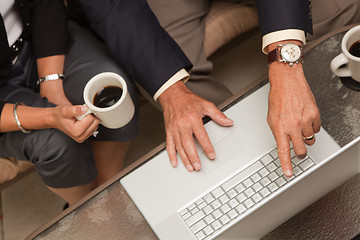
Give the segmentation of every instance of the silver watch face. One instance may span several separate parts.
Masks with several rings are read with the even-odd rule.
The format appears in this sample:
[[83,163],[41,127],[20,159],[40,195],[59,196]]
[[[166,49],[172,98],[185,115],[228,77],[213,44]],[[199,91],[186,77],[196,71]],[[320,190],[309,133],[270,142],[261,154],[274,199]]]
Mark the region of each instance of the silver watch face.
[[300,59],[302,52],[301,54],[301,50],[299,46],[293,43],[288,43],[283,45],[280,52],[281,56],[286,62],[293,63]]

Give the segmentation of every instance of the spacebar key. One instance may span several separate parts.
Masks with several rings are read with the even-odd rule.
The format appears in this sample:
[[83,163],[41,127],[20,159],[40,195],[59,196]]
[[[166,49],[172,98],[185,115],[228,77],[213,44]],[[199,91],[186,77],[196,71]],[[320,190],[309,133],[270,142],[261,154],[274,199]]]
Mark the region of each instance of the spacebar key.
[[221,186],[225,192],[232,188],[255,172],[261,169],[264,166],[259,162],[261,161],[256,161],[256,162],[245,169],[233,177],[223,184]]

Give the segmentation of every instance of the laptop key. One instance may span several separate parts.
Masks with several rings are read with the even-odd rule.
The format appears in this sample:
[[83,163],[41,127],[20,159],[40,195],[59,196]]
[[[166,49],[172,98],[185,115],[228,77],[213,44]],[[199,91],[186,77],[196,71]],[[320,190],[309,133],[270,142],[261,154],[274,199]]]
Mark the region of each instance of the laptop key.
[[217,188],[210,193],[215,197],[213,198],[218,198],[225,193],[224,192],[219,186],[218,188]]
[[304,171],[308,169],[309,168],[314,165],[314,162],[310,159],[309,158],[307,159],[301,163],[299,165],[300,168]]
[[233,209],[226,214],[228,215],[230,219],[234,219],[235,218],[239,215],[235,209]]
[[224,215],[219,219],[222,224],[224,225],[230,221],[230,218],[226,215]]
[[237,206],[238,204],[239,206],[239,202],[235,199],[233,199],[228,202],[230,203],[228,203],[231,208],[233,208]]
[[205,201],[201,198],[194,203],[198,206],[204,202]]
[[222,227],[222,225],[219,220],[214,221],[211,225],[212,226],[214,230],[217,230]]
[[191,213],[187,212],[187,213],[182,216],[182,217],[184,220],[188,219],[191,215]]
[[261,162],[257,161],[251,165],[224,183],[220,186],[225,190],[223,191],[227,191],[235,186],[241,182],[250,175],[255,172],[262,168],[262,166]]
[[202,198],[208,203],[208,204],[215,200],[215,199],[210,193],[206,195]]
[[259,183],[255,183],[252,187],[255,192],[257,192],[263,188],[261,184]]
[[267,196],[271,193],[267,188],[262,188],[264,189],[260,190],[260,192],[259,192],[262,197],[266,197]]
[[267,187],[269,190],[269,191],[273,192],[278,189],[278,186],[274,183],[269,184]]
[[302,162],[307,158],[307,156],[305,157],[300,158],[300,157],[295,156],[295,157],[291,159],[293,163],[297,166],[298,165]]
[[182,216],[186,214],[187,212],[188,214],[188,210],[187,209],[183,209],[179,214],[181,215],[179,216]]
[[244,193],[242,193],[240,194],[235,198],[241,203],[247,199],[247,198]]
[[224,214],[231,210],[230,206],[228,204],[224,204],[224,205],[220,207],[220,209],[222,212]]
[[214,230],[211,226],[207,226],[207,227],[203,229],[205,230],[203,230],[206,235],[209,236],[212,232],[213,234]]
[[189,205],[187,209],[190,211],[197,206],[195,204],[191,204],[190,207]]
[[235,208],[239,214],[244,213],[242,212],[246,211],[246,207],[242,204],[239,205]]
[[219,199],[222,205],[223,204],[224,204],[230,200],[228,196],[226,195],[222,195]]
[[217,210],[215,210],[212,214],[215,219],[216,219],[220,218],[223,214],[222,213],[218,208]]
[[219,200],[217,200],[213,201],[210,205],[211,205],[213,209],[217,209],[218,208],[222,205]]
[[260,159],[260,160],[264,166],[265,166],[274,160],[273,159],[268,153],[267,155],[266,155]]
[[251,188],[249,188],[244,191],[245,195],[249,198],[250,197],[254,194],[255,194],[254,190]]
[[200,210],[197,208],[195,208],[191,210],[191,214],[193,215]]
[[215,210],[209,205],[208,205],[204,207],[203,210],[206,215],[208,215]]
[[205,215],[203,211],[200,211],[196,213],[185,221],[188,226],[192,226],[193,224],[197,222],[204,217],[205,217]]
[[203,201],[203,202],[198,205],[198,208],[201,209],[203,209],[206,205],[207,207],[207,203]]
[[199,232],[196,234],[195,235],[198,240],[203,240],[206,236],[204,232],[202,231],[200,232]]
[[246,208],[250,208],[251,207],[255,204],[250,198],[248,199],[245,201],[244,202],[244,206],[245,204]]
[[231,199],[235,197],[236,197],[237,193],[234,189],[229,190],[227,193],[226,193],[229,198]]
[[253,185],[253,181],[249,178],[246,179],[242,182],[245,187],[248,188]]
[[266,187],[267,185],[271,183],[271,182],[268,177],[264,177],[264,178],[260,180],[260,182],[262,185],[262,186]]
[[208,225],[215,221],[215,218],[211,215],[209,215],[205,217],[204,220]]
[[259,173],[261,177],[264,177],[268,175],[269,173],[269,171],[265,168],[261,168],[263,169],[259,170]]
[[279,177],[275,172],[273,172],[269,174],[268,177],[270,180],[271,181],[273,181]]
[[206,226],[208,225],[202,220],[198,222],[191,226],[190,228],[193,233],[196,233],[202,229]]
[[278,155],[277,148],[275,149],[274,150],[270,152],[270,154],[273,159],[277,159],[278,157]]
[[293,168],[293,175],[297,176],[303,172],[300,168],[301,167],[295,166],[297,167]]
[[275,180],[275,182],[279,187],[283,186],[286,182],[286,181],[283,177],[279,177],[279,178]]
[[255,183],[259,181],[261,178],[261,176],[257,173],[256,173],[251,176],[251,180]]
[[250,198],[256,203],[262,200],[263,199],[261,195],[258,193],[255,194]]
[[271,163],[267,165],[266,168],[269,172],[272,172],[276,170],[277,168],[275,164],[273,163]]
[[239,193],[240,193],[246,189],[243,185],[242,183],[238,183],[240,184],[236,185],[234,189]]

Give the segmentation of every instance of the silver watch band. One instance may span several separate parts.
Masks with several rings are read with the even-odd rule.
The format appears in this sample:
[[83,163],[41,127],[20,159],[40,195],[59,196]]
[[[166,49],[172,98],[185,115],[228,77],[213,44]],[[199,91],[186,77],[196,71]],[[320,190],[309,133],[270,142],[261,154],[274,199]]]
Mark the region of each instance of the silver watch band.
[[54,80],[64,79],[64,75],[62,74],[49,74],[51,75],[47,75],[38,79],[37,82],[37,83],[39,86],[42,82]]

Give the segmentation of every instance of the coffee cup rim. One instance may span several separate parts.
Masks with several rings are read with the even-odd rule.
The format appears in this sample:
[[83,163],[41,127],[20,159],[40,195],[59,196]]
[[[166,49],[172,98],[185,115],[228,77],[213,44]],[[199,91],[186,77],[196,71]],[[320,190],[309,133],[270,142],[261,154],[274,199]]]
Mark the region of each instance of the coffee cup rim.
[[[127,85],[125,81],[119,74],[112,72],[104,72],[96,75],[91,78],[86,85],[83,92],[83,96],[85,103],[92,111],[101,112],[105,112],[110,111],[116,108],[123,102],[126,97],[127,91]],[[105,77],[111,77],[119,81],[123,92],[119,100],[113,105],[109,107],[103,108],[98,107],[93,104],[88,98],[88,96],[85,96],[85,94],[98,78],[103,78]]]
[[352,28],[348,31],[345,34],[342,40],[341,45],[342,52],[350,59],[357,61],[359,61],[360,59],[360,57],[357,57],[351,54],[350,54],[349,50],[346,45],[350,35],[351,35],[355,32],[360,31],[360,25],[358,25]]

